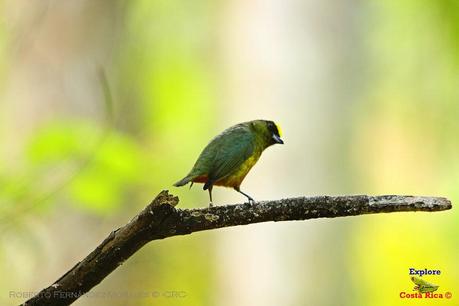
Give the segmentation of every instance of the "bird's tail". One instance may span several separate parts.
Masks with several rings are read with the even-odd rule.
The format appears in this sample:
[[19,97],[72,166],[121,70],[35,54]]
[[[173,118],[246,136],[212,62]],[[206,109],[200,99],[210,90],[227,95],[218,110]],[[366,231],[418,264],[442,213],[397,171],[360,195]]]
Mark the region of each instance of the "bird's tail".
[[175,187],[178,187],[183,186],[190,182],[193,178],[192,176],[187,176],[185,177],[179,181],[174,184]]

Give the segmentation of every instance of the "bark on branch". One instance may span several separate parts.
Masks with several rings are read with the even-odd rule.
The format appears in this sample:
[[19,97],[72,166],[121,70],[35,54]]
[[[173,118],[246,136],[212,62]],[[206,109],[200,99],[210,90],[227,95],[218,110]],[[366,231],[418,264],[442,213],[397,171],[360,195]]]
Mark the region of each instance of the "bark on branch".
[[254,204],[241,204],[192,209],[175,209],[180,199],[171,195],[166,191],[162,191],[152,202],[126,225],[114,231],[94,250],[90,254],[51,285],[23,304],[24,305],[69,305],[99,283],[115,269],[147,243],[151,241],[179,235],[184,235],[199,231],[208,230],[239,225],[272,221],[303,220],[319,218],[331,218],[379,213],[424,211],[431,212],[452,209],[451,203],[447,198],[435,197],[401,196],[394,195],[378,196],[359,195],[355,196],[323,196],[290,198],[272,201],[265,201]]

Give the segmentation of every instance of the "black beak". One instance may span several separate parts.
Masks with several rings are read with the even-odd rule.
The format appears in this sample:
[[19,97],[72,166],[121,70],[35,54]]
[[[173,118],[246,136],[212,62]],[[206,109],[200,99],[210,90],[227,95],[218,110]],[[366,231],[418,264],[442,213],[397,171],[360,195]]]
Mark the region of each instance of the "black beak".
[[276,143],[280,144],[284,144],[284,141],[278,136],[274,134],[272,135],[274,136],[272,136],[275,142]]

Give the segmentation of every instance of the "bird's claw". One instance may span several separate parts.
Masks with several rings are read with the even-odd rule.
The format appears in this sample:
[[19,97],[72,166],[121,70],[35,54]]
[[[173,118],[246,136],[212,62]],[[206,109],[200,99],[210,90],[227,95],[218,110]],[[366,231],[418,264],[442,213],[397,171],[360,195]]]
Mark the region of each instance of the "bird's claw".
[[215,207],[214,206],[212,202],[211,201],[209,204],[209,208]]

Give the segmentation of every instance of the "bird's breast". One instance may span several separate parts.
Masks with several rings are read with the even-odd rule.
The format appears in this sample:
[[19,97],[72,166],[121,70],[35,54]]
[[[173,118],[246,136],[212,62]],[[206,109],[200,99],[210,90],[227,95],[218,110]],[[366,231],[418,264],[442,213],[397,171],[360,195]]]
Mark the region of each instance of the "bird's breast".
[[228,176],[216,182],[214,185],[221,186],[230,187],[234,188],[235,187],[239,187],[243,180],[250,170],[256,163],[258,160],[260,156],[260,154],[254,154],[241,164],[241,166]]

